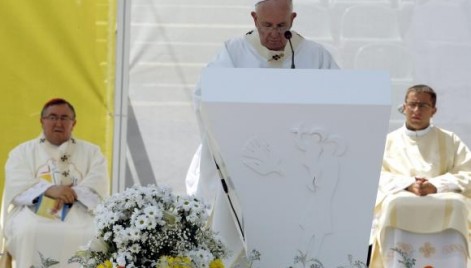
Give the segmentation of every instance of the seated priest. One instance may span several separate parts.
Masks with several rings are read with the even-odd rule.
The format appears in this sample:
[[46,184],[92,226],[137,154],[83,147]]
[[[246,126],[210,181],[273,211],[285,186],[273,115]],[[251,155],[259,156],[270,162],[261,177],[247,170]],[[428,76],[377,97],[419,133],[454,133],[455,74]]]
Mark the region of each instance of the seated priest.
[[71,136],[77,121],[74,107],[65,99],[52,99],[44,105],[40,115],[40,122],[43,130],[39,137],[21,144],[10,152],[5,168],[5,188],[3,194],[2,214],[3,250],[5,263],[8,256],[13,267],[23,268],[36,267],[48,267],[54,265],[58,267],[79,267],[79,264],[68,264],[68,259],[74,255],[81,245],[86,245],[95,233],[93,209],[105,197],[109,194],[109,183],[106,161],[98,146]]
[[469,235],[468,220],[471,183],[471,152],[455,133],[433,126],[431,119],[437,111],[437,97],[433,89],[426,85],[415,85],[408,89],[402,109],[406,119],[404,126],[392,132],[387,136],[376,204],[372,238],[373,247],[370,267],[443,267],[466,268],[469,248],[468,239]]

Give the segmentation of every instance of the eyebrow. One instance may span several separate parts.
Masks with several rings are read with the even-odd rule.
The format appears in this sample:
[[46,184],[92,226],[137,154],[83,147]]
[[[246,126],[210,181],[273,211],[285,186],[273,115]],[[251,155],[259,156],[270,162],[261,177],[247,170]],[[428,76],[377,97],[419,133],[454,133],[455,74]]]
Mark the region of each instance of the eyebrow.
[[271,25],[282,26],[286,26],[287,24],[287,22],[274,23],[265,21],[266,22],[261,22],[262,25],[266,26]]
[[73,115],[71,116],[67,114],[59,114],[55,113],[52,113],[44,115],[45,117],[50,116],[64,117],[66,116],[71,118],[75,117]]

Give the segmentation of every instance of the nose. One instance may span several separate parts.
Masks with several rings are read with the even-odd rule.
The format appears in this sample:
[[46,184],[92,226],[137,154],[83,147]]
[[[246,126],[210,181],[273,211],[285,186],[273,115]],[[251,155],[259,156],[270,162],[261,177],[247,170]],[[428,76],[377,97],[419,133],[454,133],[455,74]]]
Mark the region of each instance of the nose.
[[281,34],[283,32],[283,28],[281,27],[274,27],[273,29],[272,27],[272,32],[274,32],[278,34]]
[[420,110],[419,106],[417,105],[413,105],[415,106],[411,106],[413,107],[411,108],[413,111]]
[[63,119],[62,121],[61,118],[58,118],[58,119],[54,121],[56,125],[62,126],[64,123]]

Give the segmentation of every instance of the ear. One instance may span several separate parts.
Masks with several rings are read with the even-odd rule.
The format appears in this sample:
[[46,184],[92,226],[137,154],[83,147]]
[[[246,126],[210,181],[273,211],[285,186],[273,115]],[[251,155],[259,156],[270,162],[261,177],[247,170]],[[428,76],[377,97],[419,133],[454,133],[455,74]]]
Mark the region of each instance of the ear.
[[293,25],[293,22],[297,15],[297,13],[296,12],[292,12],[290,18],[290,29]]
[[435,115],[436,111],[437,113],[437,109],[438,108],[434,107],[432,112],[432,116]]
[[257,23],[257,14],[254,10],[253,12],[252,10],[251,15],[255,24]]

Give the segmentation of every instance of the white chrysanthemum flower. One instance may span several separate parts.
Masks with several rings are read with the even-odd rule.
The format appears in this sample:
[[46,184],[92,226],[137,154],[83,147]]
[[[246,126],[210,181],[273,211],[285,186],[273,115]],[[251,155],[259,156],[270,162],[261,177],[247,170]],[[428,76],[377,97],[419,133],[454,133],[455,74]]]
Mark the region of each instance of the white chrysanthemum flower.
[[125,247],[127,243],[129,240],[129,231],[125,229],[122,228],[119,232],[115,232],[115,236],[113,240],[113,242],[115,242],[118,248],[120,248]]
[[144,207],[146,203],[142,196],[141,195],[137,195],[139,196],[136,196],[135,203],[136,201],[136,206],[140,208]]
[[131,245],[130,249],[129,249],[131,253],[138,253],[141,249],[140,245],[135,243]]
[[134,200],[133,199],[129,199],[125,201],[124,206],[125,209],[130,209],[136,206],[136,204]]
[[150,230],[151,230],[155,228],[157,226],[158,220],[155,218],[148,217],[147,228],[145,229]]
[[199,215],[206,214],[207,208],[207,206],[206,206],[198,200],[197,199],[193,199],[193,209],[194,213],[199,214]]
[[139,241],[137,240],[141,239],[142,235],[141,231],[137,228],[135,227],[131,227],[127,229],[127,232],[129,240],[135,241]]
[[146,229],[148,225],[149,221],[149,217],[145,215],[139,215],[136,219],[136,220],[132,222],[132,225],[141,230]]
[[187,210],[191,209],[191,200],[188,198],[181,196],[180,195],[177,199],[177,205],[179,208],[183,208],[185,211],[189,211]]
[[145,208],[144,209],[144,214],[150,217],[151,218],[162,218],[162,211],[156,206],[149,206]]
[[113,227],[113,231],[116,235],[117,234],[121,233],[124,229],[124,227],[120,225],[114,225]]
[[140,209],[136,208],[135,207],[132,213],[130,218],[131,222],[135,222],[136,221],[138,216],[142,215],[142,213]]
[[162,187],[159,194],[162,199],[163,202],[169,204],[173,203],[175,202],[175,198],[169,189],[171,188],[166,188]]
[[200,219],[198,216],[199,215],[193,214],[191,214],[186,217],[186,218],[189,222],[194,223],[194,224],[199,223]]
[[108,223],[112,223],[110,224],[117,222],[119,219],[119,214],[117,213],[109,213],[108,216]]

